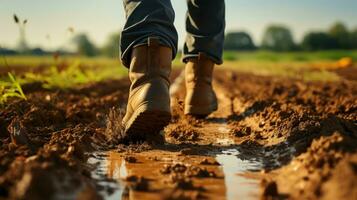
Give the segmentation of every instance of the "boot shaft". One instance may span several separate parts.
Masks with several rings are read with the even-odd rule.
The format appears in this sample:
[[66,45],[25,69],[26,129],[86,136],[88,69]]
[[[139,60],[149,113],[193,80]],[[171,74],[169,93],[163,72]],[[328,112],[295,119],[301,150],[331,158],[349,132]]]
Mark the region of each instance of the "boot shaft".
[[215,65],[213,61],[202,53],[200,53],[198,57],[189,59],[188,63],[186,65],[185,70],[185,74],[186,86],[191,87],[193,87],[203,85],[207,85],[211,86],[212,82],[212,78],[213,74],[214,66]]
[[205,117],[217,109],[217,100],[216,95],[212,87],[212,80],[214,65],[215,65],[213,61],[202,53],[201,52],[197,58],[190,59],[186,66],[185,70],[186,82],[186,88],[185,107],[184,112],[185,114],[195,116],[200,118]]
[[150,37],[148,40],[148,44],[140,45],[133,48],[129,70],[129,77],[132,83],[132,87],[134,88],[147,80],[157,78],[161,78],[165,80],[169,83],[169,77],[171,72],[172,52],[171,48],[164,46],[162,46],[157,38]]

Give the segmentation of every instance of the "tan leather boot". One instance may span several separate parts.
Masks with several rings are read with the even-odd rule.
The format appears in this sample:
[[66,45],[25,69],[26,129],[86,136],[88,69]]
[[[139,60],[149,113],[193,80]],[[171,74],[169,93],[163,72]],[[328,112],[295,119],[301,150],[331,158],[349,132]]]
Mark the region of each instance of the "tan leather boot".
[[216,95],[212,87],[212,76],[215,63],[202,53],[201,52],[197,58],[189,59],[186,65],[185,70],[186,90],[185,107],[184,112],[186,115],[190,115],[201,118],[207,116],[212,112],[217,110],[217,100]]
[[131,81],[131,85],[127,107],[126,114],[123,119],[123,125],[125,129],[125,139],[132,141],[144,140],[152,134],[158,134],[161,129],[168,124],[171,118],[169,87],[170,83],[169,78],[171,71],[172,51],[169,47],[161,46],[157,38],[149,38],[147,45],[144,45],[133,48],[129,72],[129,77]]

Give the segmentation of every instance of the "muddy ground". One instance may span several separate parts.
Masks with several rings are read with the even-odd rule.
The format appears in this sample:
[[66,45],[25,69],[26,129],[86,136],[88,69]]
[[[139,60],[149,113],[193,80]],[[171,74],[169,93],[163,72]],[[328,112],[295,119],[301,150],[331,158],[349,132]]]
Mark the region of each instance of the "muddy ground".
[[174,85],[172,89],[173,120],[162,133],[166,142],[156,140],[140,144],[121,145],[116,135],[120,130],[121,109],[125,107],[129,84],[128,79],[104,81],[67,90],[51,89],[43,89],[40,82],[27,85],[23,88],[29,100],[13,100],[5,107],[0,109],[0,199],[111,199],[115,198],[122,199],[357,199],[357,83],[353,77],[336,82],[307,82],[279,77],[259,76],[237,72],[225,69],[218,69],[215,74],[214,85],[219,101],[219,109],[206,119],[196,119],[185,117],[182,113],[184,94],[184,82],[179,71],[175,71],[172,78]]

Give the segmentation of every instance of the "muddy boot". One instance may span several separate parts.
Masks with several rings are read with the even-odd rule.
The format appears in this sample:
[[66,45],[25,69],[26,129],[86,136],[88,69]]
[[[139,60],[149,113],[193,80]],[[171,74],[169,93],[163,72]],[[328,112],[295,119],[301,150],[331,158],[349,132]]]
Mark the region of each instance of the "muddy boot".
[[149,38],[147,45],[143,45],[133,48],[129,72],[129,76],[131,84],[126,113],[122,123],[125,129],[125,136],[124,137],[125,141],[141,141],[159,135],[160,130],[169,123],[171,116],[170,104],[169,87],[170,83],[169,78],[171,71],[172,51],[169,47],[161,46],[157,38]]
[[184,114],[194,116],[199,118],[203,118],[207,116],[213,112],[217,110],[217,100],[216,95],[212,87],[212,79],[214,64],[215,63],[202,53],[200,53],[198,58],[194,58],[190,59],[186,65],[185,69],[186,91],[185,105]]

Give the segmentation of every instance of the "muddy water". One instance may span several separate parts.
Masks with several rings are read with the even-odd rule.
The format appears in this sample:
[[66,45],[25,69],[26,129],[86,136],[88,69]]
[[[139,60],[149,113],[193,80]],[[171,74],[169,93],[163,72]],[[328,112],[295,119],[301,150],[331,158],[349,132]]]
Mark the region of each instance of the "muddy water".
[[[126,170],[125,165],[121,166],[116,166],[118,165],[113,166],[114,171],[111,171],[109,174],[110,165],[108,165],[108,152],[98,152],[93,154],[91,158],[88,159],[88,163],[92,165],[95,165],[96,167],[92,172],[92,177],[97,180],[97,184],[99,185],[100,189],[100,194],[107,200],[115,200],[122,199],[122,196],[124,192],[124,186],[125,184],[120,182],[121,179],[120,179],[122,175],[126,176],[125,175]],[[113,163],[116,164],[118,163]]]
[[243,160],[239,158],[240,152],[236,149],[229,149],[224,151],[220,154],[216,155],[216,160],[221,164],[223,172],[225,176],[226,194],[226,199],[257,199],[258,180],[246,177],[245,174],[247,171],[260,170],[262,167],[261,163],[256,161]]
[[[138,199],[155,197],[156,198],[161,198],[160,194],[153,194],[149,192],[139,192],[130,191],[126,185],[125,179],[131,175],[137,175],[141,173],[137,171],[144,166],[144,169],[141,169],[142,175],[146,175],[150,178],[155,177],[151,172],[159,172],[164,165],[176,163],[181,163],[185,164],[190,163],[196,163],[193,161],[186,161],[185,158],[181,160],[171,153],[159,152],[153,152],[152,154],[160,155],[160,161],[154,162],[140,156],[135,156],[138,160],[138,164],[129,163],[123,159],[125,157],[122,153],[110,152],[102,152],[97,154],[88,161],[91,163],[96,163],[97,167],[93,172],[93,176],[97,179],[99,184],[104,188],[101,193],[104,197],[104,199],[112,200],[116,199]],[[241,159],[239,150],[236,148],[230,149],[228,148],[220,152],[211,152],[210,155],[214,155],[215,160],[221,165],[219,166],[215,166],[213,171],[219,171],[215,174],[222,174],[223,180],[202,180],[198,183],[204,188],[213,188],[205,190],[209,191],[214,191],[203,195],[215,200],[219,196],[223,199],[257,199],[258,191],[258,180],[250,177],[248,174],[252,171],[260,170],[262,168],[262,164],[258,161],[245,160]],[[165,189],[165,186],[156,184],[156,186],[149,186],[156,188]],[[201,155],[203,156],[196,156],[195,160],[201,160],[207,156]]]

